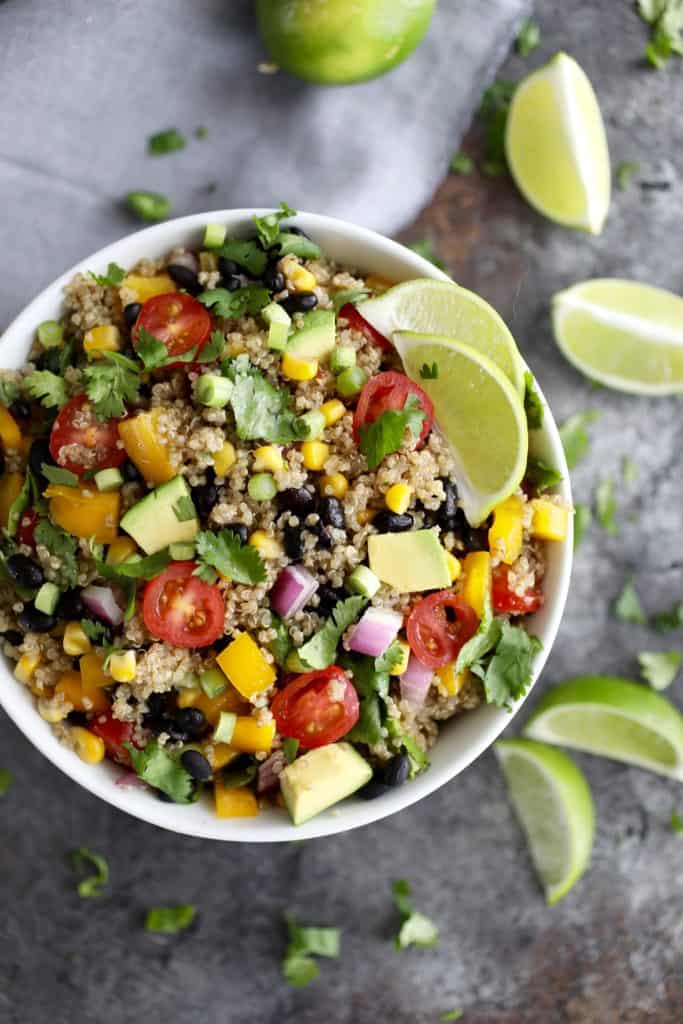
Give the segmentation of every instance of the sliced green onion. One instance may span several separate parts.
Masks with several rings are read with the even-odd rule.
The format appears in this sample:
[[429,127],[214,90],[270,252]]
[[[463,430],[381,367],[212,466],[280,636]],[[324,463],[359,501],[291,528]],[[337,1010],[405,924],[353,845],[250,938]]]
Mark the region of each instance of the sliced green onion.
[[357,366],[352,366],[343,370],[336,379],[336,389],[339,395],[344,398],[350,398],[360,393],[367,381],[367,375],[361,367]]
[[204,406],[216,408],[224,408],[229,402],[234,386],[233,382],[227,378],[210,374],[204,374],[197,381],[195,387],[195,394],[198,402]]
[[302,439],[309,440],[317,440],[322,437],[326,426],[325,416],[319,410],[311,410],[301,416],[299,422],[305,426],[306,432]]
[[336,375],[340,374],[343,370],[356,365],[356,351],[353,346],[347,345],[345,346],[336,346],[333,350],[330,357],[330,370]]
[[248,493],[252,500],[259,501],[266,501],[274,498],[277,492],[277,486],[274,477],[269,473],[258,473],[250,478],[248,484]]
[[63,341],[63,326],[59,323],[55,321],[44,321],[37,327],[37,336],[40,343],[45,349],[56,348],[62,345]]

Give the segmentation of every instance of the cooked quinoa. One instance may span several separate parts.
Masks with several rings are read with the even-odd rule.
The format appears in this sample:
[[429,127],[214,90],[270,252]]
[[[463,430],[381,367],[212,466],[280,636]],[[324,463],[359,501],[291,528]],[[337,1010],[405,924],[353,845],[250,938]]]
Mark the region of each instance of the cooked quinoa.
[[[273,219],[257,222],[257,239],[172,251],[165,260],[143,260],[131,268],[109,267],[103,277],[80,273],[66,286],[61,321],[39,328],[24,371],[2,375],[0,430],[4,451],[0,514],[9,534],[3,545],[0,617],[4,653],[16,663],[15,676],[35,695],[37,711],[84,760],[94,764],[107,756],[167,797],[186,804],[203,787],[213,790],[219,816],[253,815],[266,803],[280,803],[280,777],[310,750],[346,739],[373,769],[363,795],[374,797],[428,767],[427,751],[438,739],[439,723],[489,700],[486,657],[495,657],[494,641],[477,662],[455,671],[456,655],[485,618],[491,596],[499,636],[504,625],[530,664],[533,642],[519,624],[542,603],[545,540],[535,525],[539,495],[529,478],[486,523],[471,527],[459,506],[454,460],[421,387],[404,376],[396,352],[364,320],[355,303],[384,292],[392,283],[334,263],[304,236]],[[410,589],[374,565],[368,539],[420,535],[438,565],[440,584]],[[405,414],[410,398],[417,413],[379,453],[370,449],[369,430],[381,417]],[[409,581],[414,551],[407,547],[400,573]],[[566,514],[559,498],[545,496],[540,503]],[[510,536],[500,525],[512,517]]]

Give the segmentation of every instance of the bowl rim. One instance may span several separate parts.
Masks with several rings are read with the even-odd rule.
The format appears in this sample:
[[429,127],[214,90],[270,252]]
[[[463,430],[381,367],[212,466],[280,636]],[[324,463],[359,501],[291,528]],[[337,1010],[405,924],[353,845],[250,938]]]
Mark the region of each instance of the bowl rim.
[[[294,827],[284,813],[277,825],[256,819],[212,819],[214,824],[203,824],[181,814],[188,808],[158,801],[151,793],[115,785],[122,769],[104,762],[98,766],[87,765],[55,736],[50,727],[42,720],[26,687],[13,678],[10,659],[2,658],[0,674],[5,673],[11,685],[0,687],[0,706],[33,746],[65,775],[108,804],[148,823],[182,835],[226,841],[263,843],[283,842],[334,835],[378,821],[420,801],[460,774],[487,750],[513,719],[539,679],[556,638],[567,599],[573,559],[572,521],[558,556],[559,575],[554,603],[543,608],[547,618],[543,647],[534,660],[533,679],[526,694],[508,711],[488,705],[488,720],[460,756],[438,769],[433,764],[426,773],[375,801],[357,801],[342,815],[334,807],[302,826]],[[134,259],[142,259],[145,247],[171,249],[190,231],[203,229],[208,222],[224,221],[235,228],[274,210],[271,206],[206,211],[166,221],[126,235],[83,259],[42,289],[15,317],[0,337],[4,343],[31,337],[37,324],[37,308],[51,301],[57,310],[61,304],[63,288],[75,275],[115,262],[121,249],[133,245],[141,251]],[[306,231],[344,235],[347,242],[365,244],[410,270],[410,276],[452,281],[448,275],[409,248],[372,230],[338,218],[300,211],[296,219]],[[558,492],[571,505],[572,498],[569,475],[559,432],[544,394],[536,381],[545,412],[541,434],[562,477]]]

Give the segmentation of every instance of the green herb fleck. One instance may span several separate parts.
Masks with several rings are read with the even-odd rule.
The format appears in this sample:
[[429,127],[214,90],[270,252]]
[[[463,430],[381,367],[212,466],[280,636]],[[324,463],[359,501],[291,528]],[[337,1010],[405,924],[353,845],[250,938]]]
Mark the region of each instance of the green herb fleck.
[[409,244],[409,248],[417,254],[440,269],[445,269],[445,263],[439,257],[437,253],[433,242],[429,239],[422,239]]
[[414,910],[410,897],[412,889],[406,880],[397,880],[392,883],[391,889],[393,901],[402,919],[401,927],[394,941],[395,949],[401,950],[413,945],[421,947],[430,947],[436,945],[439,939],[439,931],[436,925],[427,917],[423,914]]
[[163,792],[176,803],[185,804],[192,802],[193,780],[187,771],[160,746],[156,740],[151,740],[144,749],[139,750],[130,743],[123,744],[129,751],[134,770],[140,778],[151,786]]
[[80,624],[83,631],[90,641],[95,644],[98,644],[105,634],[105,627],[101,622],[88,619],[81,619]]
[[622,161],[617,166],[615,172],[615,177],[617,188],[621,191],[627,190],[634,176],[640,171],[640,164],[636,161]]
[[443,1022],[449,1022],[459,1020],[463,1015],[463,1011],[459,1009],[456,1009],[440,1015],[439,1020]]
[[233,292],[223,288],[217,288],[201,293],[198,297],[199,301],[211,309],[215,316],[228,319],[236,319],[246,314],[255,315],[270,302],[270,295],[267,289],[259,285],[254,285],[245,286]]
[[83,371],[86,383],[86,394],[93,403],[96,415],[100,419],[120,418],[125,415],[127,402],[133,403],[138,399],[140,382],[138,365],[130,359],[116,352],[102,351],[98,360],[85,367]]
[[518,54],[524,58],[540,45],[541,35],[539,25],[531,16],[525,19],[522,25],[516,41],[516,49]]
[[524,405],[529,429],[541,429],[543,424],[544,414],[543,404],[537,391],[533,375],[527,370],[524,375],[525,392],[524,397]]
[[151,223],[162,221],[169,215],[171,208],[170,200],[162,194],[149,191],[140,190],[129,192],[126,197],[126,203],[128,207],[140,220]]
[[569,469],[574,469],[587,453],[589,446],[589,440],[585,428],[597,419],[599,413],[592,410],[586,411],[577,413],[568,418],[562,425],[559,431]]
[[419,372],[420,378],[425,380],[432,379],[439,379],[439,368],[437,363],[434,362],[430,365],[424,362]]
[[343,634],[357,619],[367,602],[366,598],[361,596],[352,596],[336,604],[331,615],[320,630],[298,649],[299,658],[311,669],[323,669],[329,667],[334,661],[338,644]]
[[169,129],[157,133],[149,137],[148,142],[148,149],[151,154],[156,155],[164,155],[185,148],[186,144],[186,138],[175,129]]
[[288,764],[293,763],[296,758],[300,744],[298,739],[296,739],[289,737],[285,737],[282,742],[282,749],[286,760]]
[[221,366],[222,371],[235,385],[230,397],[230,403],[234,415],[238,437],[243,440],[261,439],[275,443],[286,444],[300,438],[304,429],[291,408],[291,397],[287,389],[275,387],[251,365],[246,354],[224,361]]
[[265,566],[257,549],[249,544],[243,545],[236,533],[224,528],[221,532],[201,531],[196,536],[197,557],[200,564],[196,574],[204,579],[203,571],[205,567],[218,572],[235,582],[250,585],[254,585],[264,582],[266,578]]
[[61,485],[69,487],[78,487],[79,483],[79,479],[76,474],[61,467],[43,463],[41,469],[42,473],[49,482],[57,485]]
[[458,151],[452,158],[449,166],[452,173],[459,175],[468,175],[474,170],[474,162],[469,155],[462,151]]
[[124,279],[127,273],[121,267],[114,262],[109,262],[106,273],[102,275],[89,271],[89,276],[99,285],[103,287],[117,287]]
[[646,60],[658,70],[664,67],[672,55],[683,55],[683,5],[680,0],[638,0],[638,11],[642,19],[651,26],[651,37],[645,51]]
[[513,82],[497,80],[485,92],[477,115],[484,128],[484,159],[482,163],[482,170],[488,177],[498,177],[506,173],[507,167],[505,152],[505,136],[506,124],[511,102],[516,86]]
[[2,768],[0,771],[0,796],[4,796],[9,790],[12,784],[13,778],[9,770]]
[[677,603],[671,608],[657,613],[653,616],[652,623],[653,628],[659,632],[666,632],[678,629],[683,625],[683,603]]
[[203,140],[207,138],[209,133],[206,126],[201,125],[196,128],[194,132],[194,137],[200,140]]
[[573,547],[576,552],[583,539],[587,530],[592,522],[592,511],[589,505],[578,503],[574,507],[574,536]]
[[630,456],[625,456],[622,463],[622,477],[625,484],[630,485],[634,484],[638,480],[639,471],[638,466]]
[[339,958],[340,948],[340,929],[325,927],[305,927],[297,925],[293,917],[285,914],[289,940],[282,964],[282,974],[289,985],[295,987],[303,987],[317,978],[319,974],[319,968],[313,957]]
[[195,919],[196,913],[196,906],[188,904],[180,904],[151,908],[147,911],[145,919],[145,929],[151,932],[163,934],[175,934],[189,927]]
[[44,546],[60,562],[55,581],[61,588],[68,588],[76,586],[79,574],[77,553],[78,549],[78,539],[67,533],[47,519],[41,519],[36,527],[34,536],[36,544]]
[[296,216],[297,211],[292,209],[282,200],[279,210],[260,217],[253,218],[259,240],[264,248],[269,249],[276,243],[280,232],[280,223],[283,219]]
[[607,478],[598,485],[595,496],[595,510],[597,519],[600,525],[606,532],[612,536],[616,536],[619,531],[618,525],[615,519],[617,508],[616,499],[614,489],[614,483],[611,478]]
[[677,675],[681,665],[681,652],[674,650],[663,652],[639,652],[638,657],[642,677],[656,690],[664,690],[673,682]]
[[8,371],[0,371],[0,403],[8,407],[12,405],[20,395],[20,380],[19,376]]
[[236,263],[253,277],[260,277],[264,272],[268,259],[267,255],[255,240],[228,239],[217,251],[217,256],[221,256]]
[[79,873],[89,872],[86,877],[81,878],[78,884],[78,893],[81,898],[91,898],[101,896],[109,880],[109,869],[108,864],[104,857],[84,847],[70,851],[69,858],[72,868]]
[[222,356],[224,352],[226,342],[225,335],[220,331],[213,331],[208,342],[204,346],[201,351],[196,355],[196,362],[207,363],[214,362]]
[[271,629],[275,631],[275,636],[268,645],[278,667],[283,668],[286,666],[286,662],[292,648],[292,644],[287,627],[284,621],[274,613],[271,613]]
[[535,488],[538,493],[542,493],[560,483],[563,478],[561,473],[556,468],[549,465],[540,458],[529,456],[527,464],[526,474],[526,478]]
[[674,810],[671,815],[670,826],[672,832],[676,835],[683,836],[683,818]]
[[23,387],[30,397],[40,401],[45,408],[61,408],[68,400],[68,396],[65,381],[60,377],[48,370],[35,370],[24,378]]
[[620,594],[613,604],[613,611],[616,618],[623,622],[641,625],[647,625],[647,618],[643,609],[635,587],[633,578],[629,577],[625,582],[622,590]]
[[399,450],[405,439],[407,431],[414,441],[419,438],[426,415],[420,405],[418,397],[409,393],[402,410],[385,410],[371,423],[360,431],[359,448],[365,454],[370,470],[376,469],[387,455]]
[[349,304],[355,305],[357,303],[362,301],[371,294],[366,288],[355,288],[342,290],[336,293],[332,300],[334,310],[338,313],[342,306]]

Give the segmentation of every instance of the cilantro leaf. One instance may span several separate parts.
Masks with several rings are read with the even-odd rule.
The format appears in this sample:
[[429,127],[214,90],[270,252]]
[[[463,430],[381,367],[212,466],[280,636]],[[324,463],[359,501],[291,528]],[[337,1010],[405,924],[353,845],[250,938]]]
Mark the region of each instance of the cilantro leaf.
[[222,356],[224,352],[226,342],[225,335],[219,331],[213,331],[208,342],[204,346],[201,351],[196,357],[196,362],[207,363],[214,362]]
[[48,349],[41,355],[41,363],[44,370],[48,370],[54,373],[58,376],[63,376],[67,367],[74,365],[75,359],[75,343],[73,339],[65,342],[62,346]]
[[21,517],[28,506],[30,502],[32,489],[35,489],[35,482],[29,466],[27,467],[25,479],[19,492],[10,506],[8,513],[7,531],[7,535],[11,538],[15,536]]
[[100,896],[109,880],[109,869],[108,864],[104,857],[84,847],[72,850],[69,856],[70,862],[73,869],[78,872],[91,871],[88,875],[80,880],[78,884],[78,893],[81,898],[90,898]]
[[121,284],[127,274],[123,269],[114,262],[109,262],[106,274],[100,275],[90,271],[88,273],[91,278],[98,284],[103,287],[116,287]]
[[189,904],[153,907],[147,911],[145,919],[145,930],[162,934],[175,934],[189,927],[195,919],[196,913],[196,906]]
[[654,690],[664,690],[675,680],[681,665],[682,657],[680,651],[672,650],[664,652],[641,652],[637,655],[642,676]]
[[460,175],[468,175],[474,170],[474,162],[469,155],[462,151],[458,151],[452,158],[450,162],[449,168],[452,173]]
[[410,249],[420,256],[436,266],[440,269],[445,269],[445,264],[439,257],[437,253],[433,242],[429,239],[423,239],[412,242],[409,246]]
[[589,441],[585,428],[599,416],[598,412],[591,410],[574,414],[564,422],[559,431],[569,469],[574,469],[587,453],[589,445]]
[[192,801],[193,781],[189,773],[160,746],[156,740],[152,740],[141,751],[128,742],[123,745],[128,749],[135,772],[145,782],[169,796],[175,803],[186,804]]
[[145,329],[141,327],[136,333],[136,354],[141,360],[146,370],[151,371],[173,365],[180,362],[185,363],[193,362],[197,355],[197,346],[193,346],[189,351],[175,355],[170,355],[167,346]]
[[650,64],[657,69],[662,69],[673,54],[683,55],[683,5],[680,0],[638,0],[638,11],[642,19],[652,26],[651,39],[645,51],[645,55]]
[[404,440],[407,430],[414,440],[419,437],[426,414],[420,406],[418,396],[409,394],[402,410],[385,410],[370,424],[361,429],[359,447],[367,459],[370,470],[376,469],[387,455],[399,450]]
[[300,659],[311,669],[324,669],[333,663],[336,653],[337,647],[342,635],[357,619],[367,602],[365,597],[359,595],[337,602],[331,615],[321,629],[296,651]]
[[65,380],[48,370],[35,370],[24,378],[23,387],[30,397],[41,401],[42,405],[47,408],[60,408],[68,401],[68,397]]
[[340,950],[340,932],[338,928],[300,927],[290,915],[285,915],[289,938],[281,968],[283,976],[289,985],[296,987],[303,987],[319,976],[319,967],[311,957],[316,956],[331,958],[338,958]]
[[186,138],[174,128],[156,133],[149,137],[148,142],[148,149],[151,154],[156,155],[164,155],[185,148],[186,144]]
[[222,362],[222,371],[235,385],[230,397],[230,404],[234,415],[238,437],[243,440],[254,440],[259,439],[286,444],[299,438],[304,431],[291,407],[291,396],[285,389],[275,387],[251,365],[246,355]]
[[42,463],[41,470],[42,474],[50,483],[70,487],[78,487],[79,483],[79,479],[76,474],[61,467]]
[[505,154],[505,138],[506,124],[512,98],[517,83],[497,79],[484,93],[478,113],[478,117],[484,129],[484,158],[481,170],[490,177],[499,177],[507,171],[507,162]]
[[19,397],[20,391],[19,379],[17,375],[13,374],[9,371],[0,371],[0,403],[8,407]]
[[574,536],[573,547],[576,552],[583,539],[586,531],[589,527],[592,521],[592,511],[589,505],[577,503],[574,508]]
[[439,375],[439,369],[438,364],[435,362],[430,365],[426,363],[421,367],[419,374],[421,379],[438,379]]
[[675,630],[683,626],[683,603],[678,603],[670,609],[662,611],[654,615],[652,621],[653,628],[659,632],[665,632]]
[[140,382],[139,369],[136,363],[119,353],[101,350],[99,359],[83,369],[86,382],[86,394],[93,403],[97,417],[101,419],[120,418],[126,413],[126,402],[134,403],[138,399]]
[[258,771],[258,767],[256,763],[252,762],[244,766],[222,771],[222,777],[223,785],[227,788],[240,788],[250,784],[256,778]]
[[131,557],[115,565],[106,567],[110,570],[108,578],[119,583],[121,578],[136,580],[151,580],[160,574],[172,560],[168,547],[145,557]]
[[615,520],[617,505],[614,490],[614,483],[612,479],[608,478],[601,482],[596,490],[595,499],[595,509],[597,518],[599,523],[604,530],[612,536],[616,536],[619,531],[618,525]]
[[537,392],[533,375],[527,370],[524,375],[525,392],[524,397],[524,405],[529,429],[541,429],[543,424],[544,412],[543,404]]
[[271,627],[275,632],[275,636],[268,645],[278,667],[284,668],[289,654],[292,648],[291,640],[285,622],[277,615],[271,612]]
[[439,931],[436,925],[427,917],[423,914],[414,910],[410,897],[411,888],[407,880],[397,880],[392,883],[391,890],[394,903],[402,919],[401,927],[394,941],[396,950],[404,949],[411,945],[422,947],[431,947],[439,942]]
[[533,656],[540,651],[542,645],[538,639],[526,632],[524,628],[501,621],[501,630],[499,639],[485,669],[477,663],[470,670],[482,678],[487,701],[510,710],[510,702],[523,696],[531,682]]
[[381,673],[391,673],[393,669],[400,665],[403,659],[403,648],[399,640],[394,640],[382,655],[376,658],[374,663],[375,671]]
[[638,477],[639,471],[638,467],[634,460],[628,455],[624,457],[622,464],[622,476],[624,483],[629,484],[629,485],[635,483]]
[[355,304],[370,296],[370,292],[365,288],[344,289],[335,294],[332,301],[335,313],[338,313],[342,307],[347,304]]
[[456,1009],[440,1015],[439,1020],[443,1022],[450,1022],[458,1020],[463,1016],[463,1011],[460,1009]]
[[299,749],[300,741],[297,739],[289,737],[284,737],[282,743],[282,749],[286,760],[288,764],[293,763],[296,758]]
[[556,468],[549,465],[541,459],[529,455],[526,471],[526,477],[535,487],[538,492],[541,493],[550,488],[555,486],[563,480],[562,474]]
[[341,666],[352,674],[354,686],[359,696],[359,718],[347,738],[352,742],[366,744],[371,746],[380,742],[382,738],[382,726],[384,715],[383,703],[388,695],[390,682],[389,671],[393,661],[393,656],[387,660],[388,651],[378,659],[345,653],[340,657]]
[[5,769],[0,769],[0,796],[4,796],[9,790],[12,784],[12,776],[9,770]]
[[192,498],[188,495],[182,495],[173,506],[173,511],[176,517],[179,522],[186,522],[195,519],[197,515],[195,506]]
[[626,580],[621,593],[613,605],[613,611],[616,618],[623,622],[641,625],[647,625],[647,619],[634,585],[633,577]]
[[393,747],[399,751],[403,749],[409,757],[411,768],[409,777],[413,779],[418,774],[428,768],[430,763],[426,752],[419,746],[414,738],[403,731],[398,719],[386,717],[385,726]]
[[76,586],[78,579],[78,540],[47,519],[41,519],[35,529],[35,540],[37,545],[43,546],[60,561],[60,566],[56,573],[56,582],[60,587],[67,588]]
[[85,634],[92,643],[97,644],[104,636],[106,631],[104,624],[98,621],[87,619],[80,619],[80,626]]
[[535,49],[540,45],[541,36],[540,29],[537,22],[531,17],[527,17],[522,24],[521,28],[516,40],[516,49],[518,54],[522,57],[526,57]]
[[636,161],[622,161],[617,166],[615,170],[615,178],[618,190],[622,191],[626,190],[634,177],[640,169],[640,164]]
[[211,309],[215,316],[227,319],[236,319],[246,314],[255,315],[266,305],[270,302],[270,294],[267,289],[259,285],[251,284],[232,292],[224,288],[217,288],[203,292],[198,297],[199,301]]
[[200,562],[218,571],[223,575],[238,583],[254,585],[264,582],[266,578],[265,566],[257,548],[247,544],[243,545],[236,533],[228,529],[224,529],[217,533],[208,530],[199,532],[196,537],[197,556]]
[[481,661],[498,643],[501,637],[502,625],[502,620],[495,618],[493,614],[490,597],[485,600],[482,616],[476,633],[463,645],[458,654],[454,671],[458,675]]
[[236,263],[252,277],[260,278],[266,268],[268,257],[266,253],[255,240],[228,239],[217,251],[217,255]]
[[297,211],[292,209],[283,201],[281,201],[279,210],[275,212],[267,214],[261,217],[254,216],[253,220],[256,227],[256,232],[260,242],[265,249],[269,249],[276,243],[280,230],[280,223],[283,219],[297,215]]
[[672,832],[679,836],[683,836],[683,818],[674,810],[671,815],[670,826]]

